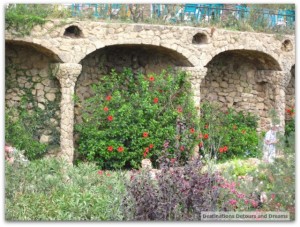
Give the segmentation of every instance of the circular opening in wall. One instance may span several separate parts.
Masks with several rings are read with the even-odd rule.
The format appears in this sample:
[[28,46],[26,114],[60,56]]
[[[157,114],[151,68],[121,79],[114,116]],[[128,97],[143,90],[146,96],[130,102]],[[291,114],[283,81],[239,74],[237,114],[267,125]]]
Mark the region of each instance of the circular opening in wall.
[[77,26],[72,25],[65,29],[64,36],[73,37],[71,38],[76,38],[83,37],[83,34],[80,28]]
[[290,40],[286,39],[288,40],[284,40],[283,44],[282,42],[281,50],[288,52],[293,50],[293,46]]
[[198,33],[194,35],[192,40],[192,44],[206,44],[208,43],[208,39],[206,34],[200,33]]

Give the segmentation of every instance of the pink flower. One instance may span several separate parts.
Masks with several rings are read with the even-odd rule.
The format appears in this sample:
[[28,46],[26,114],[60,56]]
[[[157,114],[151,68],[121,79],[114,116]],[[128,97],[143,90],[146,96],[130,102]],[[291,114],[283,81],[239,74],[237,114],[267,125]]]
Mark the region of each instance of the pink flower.
[[171,161],[172,165],[174,162],[175,164],[176,158],[172,158]]
[[235,206],[237,203],[238,202],[234,199],[230,199],[229,202],[232,206]]
[[103,171],[101,170],[100,169],[97,173],[100,175],[103,175]]

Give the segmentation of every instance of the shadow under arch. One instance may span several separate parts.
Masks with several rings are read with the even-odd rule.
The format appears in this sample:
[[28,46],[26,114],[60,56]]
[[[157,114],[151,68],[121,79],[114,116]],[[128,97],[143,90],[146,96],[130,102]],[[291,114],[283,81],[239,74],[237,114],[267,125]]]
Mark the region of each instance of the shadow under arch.
[[255,66],[257,70],[276,70],[280,71],[282,70],[279,63],[278,62],[275,58],[268,54],[267,53],[255,50],[239,49],[233,49],[235,50],[230,50],[224,51],[214,56],[205,66],[205,67],[209,67],[209,66],[212,62],[224,60],[228,61],[233,60],[235,60],[247,62],[254,65]]
[[[184,55],[174,50],[161,46],[150,45],[142,44],[112,44],[98,49],[90,53],[83,58],[80,62],[81,63],[86,59],[92,56],[96,53],[100,54],[104,52],[109,54],[114,53],[118,53],[119,57],[117,57],[117,60],[125,58],[121,55],[127,52],[127,55],[135,55],[139,58],[138,61],[143,65],[147,64],[147,63],[151,58],[159,57],[163,57],[166,61],[166,59],[175,66],[192,67],[193,65]],[[122,61],[125,63],[125,60]]]
[[35,43],[18,40],[5,40],[5,49],[12,47],[12,46],[29,48],[37,52],[42,54],[48,58],[51,64],[52,63],[61,63],[63,62],[59,56],[59,55],[54,52],[51,50],[41,45]]

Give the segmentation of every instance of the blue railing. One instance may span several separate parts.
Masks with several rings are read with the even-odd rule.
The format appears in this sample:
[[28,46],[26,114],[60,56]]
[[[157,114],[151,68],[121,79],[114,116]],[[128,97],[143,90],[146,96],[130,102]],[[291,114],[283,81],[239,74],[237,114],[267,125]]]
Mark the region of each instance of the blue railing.
[[[150,17],[153,18],[164,18],[168,16],[170,22],[184,21],[186,22],[190,21],[207,22],[223,19],[223,14],[227,11],[238,20],[246,20],[250,18],[251,9],[248,7],[240,5],[236,5],[234,9],[226,9],[225,4],[196,4],[172,5],[173,7],[172,16],[170,16],[170,9],[169,11],[170,4],[151,4],[150,9],[151,10]],[[130,17],[130,13],[128,4],[72,4],[71,10],[74,17],[79,16],[84,12],[88,10],[92,13],[95,18],[112,18],[112,16],[117,17],[122,7],[128,17]],[[267,9],[262,9],[254,11],[257,15],[257,19],[255,23],[260,24],[266,22],[268,27],[283,26],[294,26],[295,22],[295,10],[280,10],[276,11]]]

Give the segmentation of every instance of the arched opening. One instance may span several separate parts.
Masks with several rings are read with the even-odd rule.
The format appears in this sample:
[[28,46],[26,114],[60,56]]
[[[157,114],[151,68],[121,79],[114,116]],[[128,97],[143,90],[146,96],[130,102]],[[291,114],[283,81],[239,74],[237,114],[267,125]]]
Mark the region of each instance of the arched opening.
[[[76,96],[82,101],[89,97],[93,94],[90,85],[99,81],[103,75],[108,75],[113,68],[118,72],[122,71],[124,67],[132,69],[135,74],[140,72],[144,74],[155,73],[160,73],[163,69],[167,69],[168,67],[181,66],[192,66],[188,59],[181,54],[173,50],[159,46],[147,45],[139,45],[135,44],[133,45],[116,45],[104,47],[93,52],[88,55],[80,62],[82,65],[82,71],[77,81],[75,89]],[[77,122],[81,121],[80,107],[75,106],[75,117]]]
[[282,44],[281,49],[282,50],[286,52],[292,51],[293,50],[293,46],[290,40],[286,39]]
[[192,40],[192,44],[206,44],[208,43],[208,39],[206,34],[202,33],[198,33],[194,35]]
[[294,64],[291,68],[290,73],[291,71],[291,78],[288,85],[286,89],[286,113],[285,118],[286,120],[290,120],[293,116],[292,110],[295,108],[295,73],[295,66]]
[[83,35],[82,30],[77,26],[73,25],[71,26],[70,26],[65,29],[64,36],[66,36],[74,38],[78,38],[83,37]]
[[[50,71],[49,64],[61,62],[60,58],[50,50],[37,44],[20,41],[11,41],[9,40],[5,42],[5,104],[7,113],[16,115],[22,124],[26,126],[30,135],[32,134],[34,140],[47,144],[47,150],[52,150],[59,147],[59,141],[60,109],[59,107],[61,94],[59,81],[55,77]],[[29,114],[25,117],[21,115],[22,111]]]
[[215,56],[206,66],[208,68],[206,77],[201,81],[201,103],[206,101],[219,103],[224,111],[229,108],[233,108],[238,111],[248,111],[260,117],[259,127],[262,128],[266,127],[269,123],[268,112],[274,105],[273,89],[266,80],[263,80],[259,77],[257,72],[261,70],[280,70],[280,67],[277,61],[273,58],[265,53],[251,50],[233,50],[223,52]]

